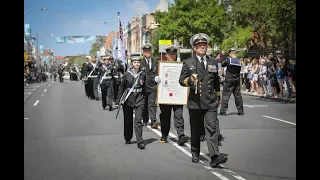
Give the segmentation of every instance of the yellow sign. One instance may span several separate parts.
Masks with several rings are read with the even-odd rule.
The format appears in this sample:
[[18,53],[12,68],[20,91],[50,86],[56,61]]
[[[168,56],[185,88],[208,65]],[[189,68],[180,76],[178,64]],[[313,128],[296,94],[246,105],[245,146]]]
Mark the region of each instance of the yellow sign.
[[159,45],[172,45],[172,40],[159,40]]
[[28,59],[28,55],[27,52],[24,52],[24,60],[26,61]]

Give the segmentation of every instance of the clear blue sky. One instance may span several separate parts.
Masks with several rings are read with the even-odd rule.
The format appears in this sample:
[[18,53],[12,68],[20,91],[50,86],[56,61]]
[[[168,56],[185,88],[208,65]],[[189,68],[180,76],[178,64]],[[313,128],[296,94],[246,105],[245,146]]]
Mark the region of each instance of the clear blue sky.
[[[70,55],[74,55],[82,53],[87,53],[90,49],[90,43],[72,44],[56,44],[56,36],[69,36],[92,35],[106,35],[112,30],[116,30],[117,26],[117,13],[119,10],[122,24],[128,23],[132,17],[138,15],[139,0],[24,0],[24,12],[26,13],[30,10],[45,7],[49,9],[46,11],[34,11],[29,13],[24,20],[26,24],[31,24],[31,32],[34,37],[38,32],[39,40],[39,45],[43,45],[45,49],[55,49],[55,55],[59,55],[63,56]],[[142,13],[149,13],[154,10],[159,0],[141,0],[142,3],[141,8]],[[106,21],[114,25],[101,24]],[[49,35],[51,34],[55,35],[52,37]]]

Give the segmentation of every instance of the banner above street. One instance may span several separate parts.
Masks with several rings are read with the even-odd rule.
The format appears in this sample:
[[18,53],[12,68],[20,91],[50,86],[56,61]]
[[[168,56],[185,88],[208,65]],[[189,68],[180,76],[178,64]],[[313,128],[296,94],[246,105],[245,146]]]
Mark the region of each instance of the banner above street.
[[85,35],[87,36],[65,36],[57,37],[56,40],[57,43],[80,43],[95,42],[96,40],[96,36],[91,36]]

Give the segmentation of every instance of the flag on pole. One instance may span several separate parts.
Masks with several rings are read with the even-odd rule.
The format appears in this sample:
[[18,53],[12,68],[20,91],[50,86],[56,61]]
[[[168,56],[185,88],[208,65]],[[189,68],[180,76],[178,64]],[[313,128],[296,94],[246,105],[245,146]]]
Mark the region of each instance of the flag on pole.
[[123,34],[123,30],[122,25],[120,19],[119,21],[119,32],[121,47],[121,61],[124,62],[125,62],[125,52],[124,45]]

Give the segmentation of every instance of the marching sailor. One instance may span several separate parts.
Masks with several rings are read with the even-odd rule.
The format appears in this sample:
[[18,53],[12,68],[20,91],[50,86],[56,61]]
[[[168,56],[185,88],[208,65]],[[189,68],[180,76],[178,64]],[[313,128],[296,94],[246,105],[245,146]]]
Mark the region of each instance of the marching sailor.
[[235,100],[236,107],[238,111],[238,115],[242,115],[244,114],[242,97],[241,95],[240,76],[241,66],[240,61],[236,56],[236,49],[232,48],[229,51],[230,58],[226,59],[221,65],[222,67],[226,67],[225,82],[223,87],[222,98],[222,102],[219,115],[226,115],[226,112],[228,108],[228,103],[231,93],[233,93]]
[[150,125],[151,127],[156,129],[158,126],[158,124],[156,116],[157,109],[156,100],[156,92],[157,84],[155,81],[155,77],[158,73],[157,61],[158,60],[151,57],[152,53],[152,44],[148,43],[142,46],[143,54],[143,59],[141,62],[141,68],[145,68],[146,77],[145,102],[146,106],[144,107],[143,116],[143,122],[146,127],[148,120],[149,122],[149,116],[151,121]]
[[113,69],[111,64],[110,61],[112,58],[110,54],[105,54],[107,55],[102,57],[104,63],[99,69],[98,75],[99,83],[101,88],[102,98],[102,106],[105,111],[107,107],[108,105],[109,107],[109,111],[112,111],[112,104],[113,96],[112,92],[113,84],[112,74],[114,70]]
[[206,56],[207,49],[210,39],[208,35],[201,33],[195,35],[190,39],[190,43],[196,55],[184,61],[179,80],[180,85],[186,87],[190,87],[190,91],[188,99],[187,107],[189,110],[191,133],[191,145],[192,163],[199,163],[200,149],[200,139],[201,121],[204,121],[204,126],[206,137],[207,145],[209,152],[209,156],[211,157],[210,166],[214,167],[218,164],[223,163],[227,161],[227,157],[220,154],[218,146],[219,137],[220,133],[219,124],[217,117],[218,101],[218,97],[217,93],[220,89],[218,74],[218,61],[211,57]]
[[[141,121],[143,110],[145,103],[145,96],[144,92],[145,88],[145,80],[146,76],[144,72],[140,69],[140,65],[141,57],[136,57],[132,59],[132,68],[123,74],[121,83],[119,87],[119,95],[116,104],[120,104],[123,108],[124,120],[124,136],[126,144],[130,144],[132,139],[133,131],[133,123],[134,121],[134,129],[138,148],[142,149],[146,148],[142,137],[143,125],[142,121]],[[133,110],[135,115],[133,120]]]
[[[183,105],[181,105],[159,104],[161,112],[159,117],[160,117],[161,128],[162,136],[160,140],[161,143],[165,143],[169,142],[167,140],[170,129],[171,121],[171,113],[173,109],[174,115],[174,125],[178,135],[178,145],[182,146],[183,145],[188,141],[188,137],[184,134],[184,126],[183,109]],[[177,61],[177,52],[178,48],[174,45],[170,45],[165,48],[167,61]],[[158,83],[162,82],[159,76],[156,76],[154,80]]]
[[124,74],[124,69],[125,69],[123,65],[122,66],[122,61],[118,59],[115,59],[113,62],[113,67],[114,71],[113,72],[113,92],[114,98],[113,98],[115,102],[118,98],[118,96],[119,86],[121,82],[121,75]]

